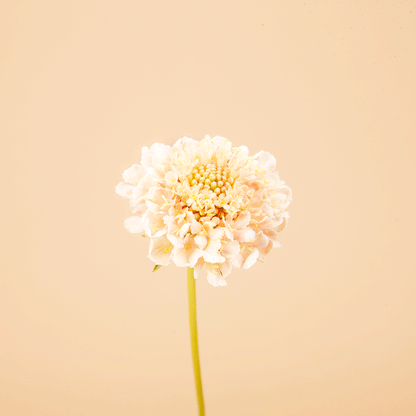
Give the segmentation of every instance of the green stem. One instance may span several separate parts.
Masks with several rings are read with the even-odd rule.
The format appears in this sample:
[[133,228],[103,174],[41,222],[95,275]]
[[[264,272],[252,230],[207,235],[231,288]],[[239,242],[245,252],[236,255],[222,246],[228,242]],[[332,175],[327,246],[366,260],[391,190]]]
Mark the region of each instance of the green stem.
[[205,411],[202,387],[200,365],[199,359],[198,342],[197,330],[196,311],[196,295],[195,288],[194,269],[189,267],[187,275],[188,277],[188,288],[189,308],[190,330],[191,336],[192,354],[196,388],[198,402],[199,412],[199,416],[205,416]]

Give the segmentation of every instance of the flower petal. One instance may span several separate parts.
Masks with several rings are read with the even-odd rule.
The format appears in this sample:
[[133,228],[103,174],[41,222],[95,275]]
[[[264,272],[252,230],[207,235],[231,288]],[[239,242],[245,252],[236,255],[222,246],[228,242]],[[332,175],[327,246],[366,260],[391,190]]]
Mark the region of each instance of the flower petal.
[[255,249],[253,249],[252,253],[247,257],[243,265],[244,270],[249,268],[255,264],[258,258],[259,254],[259,250]]
[[230,241],[228,240],[223,246],[221,250],[221,253],[224,257],[229,258],[233,258],[239,254],[240,250],[240,246],[238,242],[236,241]]
[[142,217],[135,216],[131,216],[127,218],[126,218],[124,222],[124,227],[131,233],[139,233],[143,232],[144,226],[144,222]]
[[132,185],[126,182],[120,182],[116,187],[115,189],[116,193],[126,199],[130,199],[132,196],[135,186]]
[[165,236],[157,238],[152,238],[150,244],[149,253],[148,257],[158,265],[168,265],[172,256],[173,250],[173,246]]
[[235,230],[234,233],[234,238],[241,243],[248,242],[252,242],[250,241],[254,240],[256,234],[254,230],[249,228],[244,228],[246,229],[239,230]]
[[131,184],[136,186],[140,181],[143,176],[144,176],[146,172],[143,166],[136,164],[134,164],[129,168],[124,171],[122,176],[123,176],[124,181]]

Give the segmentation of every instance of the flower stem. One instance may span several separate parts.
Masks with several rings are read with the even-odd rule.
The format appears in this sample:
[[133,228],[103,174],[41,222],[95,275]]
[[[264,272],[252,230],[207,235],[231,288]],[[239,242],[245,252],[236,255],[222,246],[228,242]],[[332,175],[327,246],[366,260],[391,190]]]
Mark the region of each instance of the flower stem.
[[199,416],[205,416],[205,411],[202,387],[200,365],[199,359],[198,340],[197,332],[196,309],[196,295],[195,288],[194,269],[189,267],[187,272],[188,282],[189,313],[190,325],[191,341],[193,361],[196,389],[198,402],[199,412]]

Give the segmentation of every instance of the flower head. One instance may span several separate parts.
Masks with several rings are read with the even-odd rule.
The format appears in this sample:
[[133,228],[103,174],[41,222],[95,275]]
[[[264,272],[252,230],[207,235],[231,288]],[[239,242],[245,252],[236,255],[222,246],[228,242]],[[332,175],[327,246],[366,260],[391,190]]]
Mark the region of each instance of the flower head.
[[206,136],[201,142],[185,137],[179,140],[172,146],[156,143],[149,148],[143,146],[141,164],[136,164],[124,171],[123,180],[116,187],[116,193],[129,200],[133,215],[125,220],[124,225],[129,232],[143,234],[151,239],[149,258],[158,265],[168,265],[171,261],[178,266],[195,268],[195,277],[205,268],[209,282],[214,286],[226,286],[225,278],[229,275],[233,267],[247,269],[280,244],[277,240],[278,233],[286,227],[289,216],[285,210],[292,199],[291,190],[275,171],[276,161],[270,153],[262,151],[251,157],[246,146],[234,147],[226,138]]

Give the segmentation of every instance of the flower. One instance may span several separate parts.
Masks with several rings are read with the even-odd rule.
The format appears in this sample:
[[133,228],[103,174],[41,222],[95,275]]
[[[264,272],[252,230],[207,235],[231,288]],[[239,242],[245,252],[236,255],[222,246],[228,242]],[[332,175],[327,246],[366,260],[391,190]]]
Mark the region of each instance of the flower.
[[123,181],[116,186],[116,192],[129,201],[133,215],[125,219],[124,226],[129,232],[143,234],[150,238],[149,258],[158,265],[168,265],[171,261],[178,266],[194,268],[196,278],[205,268],[209,283],[216,287],[226,285],[226,278],[234,267],[248,269],[258,260],[262,261],[272,248],[279,247],[278,234],[286,227],[289,216],[285,210],[292,199],[291,189],[281,180],[275,170],[276,160],[270,153],[262,151],[251,157],[246,146],[234,147],[229,140],[218,136],[211,138],[207,136],[201,142],[184,136],[172,146],[156,143],[149,148],[143,146],[141,162],[123,171]]

